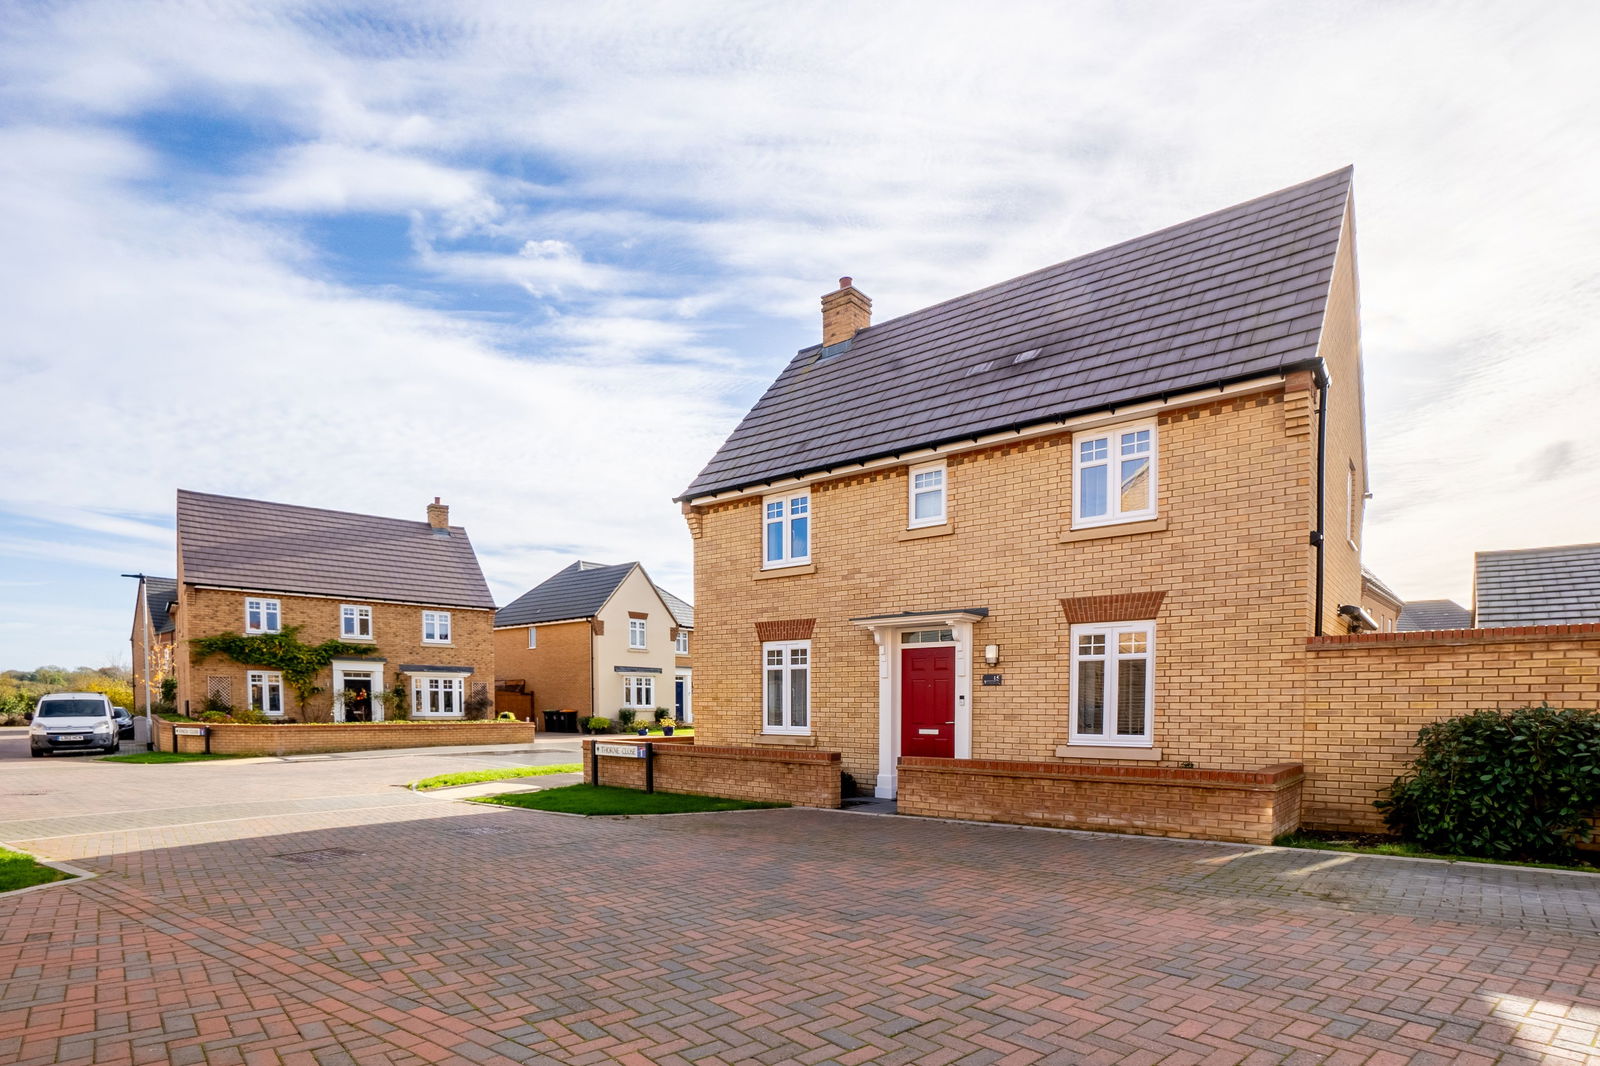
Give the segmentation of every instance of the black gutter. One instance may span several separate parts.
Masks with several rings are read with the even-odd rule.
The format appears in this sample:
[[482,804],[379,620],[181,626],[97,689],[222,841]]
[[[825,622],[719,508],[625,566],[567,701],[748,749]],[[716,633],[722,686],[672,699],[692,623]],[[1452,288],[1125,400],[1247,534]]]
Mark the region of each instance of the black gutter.
[[1325,535],[1325,488],[1327,395],[1330,382],[1325,365],[1319,362],[1313,371],[1318,393],[1317,438],[1317,501],[1316,528],[1311,535],[1311,542],[1316,550],[1314,636],[1322,636],[1324,631]]

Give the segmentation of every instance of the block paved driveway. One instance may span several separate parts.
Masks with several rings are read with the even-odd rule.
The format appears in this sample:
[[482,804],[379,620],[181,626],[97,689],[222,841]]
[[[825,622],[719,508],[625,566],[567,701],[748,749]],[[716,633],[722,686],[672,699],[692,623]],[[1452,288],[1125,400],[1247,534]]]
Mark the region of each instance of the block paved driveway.
[[[1,839],[102,873],[92,881],[0,898],[0,1062],[7,1063],[858,1063],[1385,1063],[1600,1062],[1600,878],[795,810],[635,819],[575,819],[410,795],[393,785],[441,768],[560,756],[473,755],[136,767],[82,760],[0,762]],[[53,808],[121,809],[103,825],[91,809],[46,819]]]

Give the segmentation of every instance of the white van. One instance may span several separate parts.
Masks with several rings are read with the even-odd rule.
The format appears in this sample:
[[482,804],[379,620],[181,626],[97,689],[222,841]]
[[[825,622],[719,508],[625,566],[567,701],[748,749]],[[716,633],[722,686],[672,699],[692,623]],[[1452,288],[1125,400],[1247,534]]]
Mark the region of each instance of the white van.
[[104,694],[90,692],[50,693],[40,698],[32,717],[29,732],[32,757],[41,757],[52,751],[97,749],[107,753],[119,751],[119,721],[114,707]]

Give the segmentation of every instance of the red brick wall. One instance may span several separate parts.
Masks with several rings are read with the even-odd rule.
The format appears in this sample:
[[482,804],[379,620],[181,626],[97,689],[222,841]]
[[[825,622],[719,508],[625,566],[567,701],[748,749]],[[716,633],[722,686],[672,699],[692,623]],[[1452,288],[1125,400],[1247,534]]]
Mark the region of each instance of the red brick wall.
[[[281,755],[454,745],[531,743],[536,735],[532,724],[523,722],[486,722],[429,722],[357,724],[250,725],[222,723],[210,725],[212,754],[254,754]],[[204,752],[205,738],[197,736],[175,736],[173,722],[157,722],[158,750],[177,751]]]
[[902,757],[899,761],[899,813],[967,820],[1265,844],[1298,825],[1302,770],[1298,763],[1285,763],[1253,771],[1197,770],[1149,766],[1112,766]]
[[[657,791],[696,794],[833,809],[840,806],[840,756],[838,752],[790,751],[694,745],[693,738],[628,739],[600,743],[650,744],[655,750],[654,786]],[[600,757],[600,784],[642,789],[645,783],[644,759],[622,757]],[[593,783],[595,759],[593,751],[596,740],[584,741],[585,782]]]

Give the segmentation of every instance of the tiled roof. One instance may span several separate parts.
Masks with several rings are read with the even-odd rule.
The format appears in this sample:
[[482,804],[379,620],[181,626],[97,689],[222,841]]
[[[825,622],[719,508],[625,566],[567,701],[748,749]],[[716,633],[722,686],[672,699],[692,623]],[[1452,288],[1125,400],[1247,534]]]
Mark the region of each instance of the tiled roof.
[[800,350],[685,492],[684,499],[741,488],[990,432],[1062,418],[1307,365],[1315,358],[1353,170],[1347,168],[1285,190],[1043,269],[861,330],[847,343]]
[[170,632],[175,629],[175,619],[168,613],[168,607],[177,601],[176,589],[177,583],[175,578],[151,577],[147,576],[144,580],[145,594],[152,633],[158,635]]
[[1379,578],[1371,571],[1364,567],[1361,572],[1364,583],[1370,590],[1387,599],[1397,605],[1403,605],[1404,601],[1394,590]]
[[547,622],[592,618],[599,612],[615,590],[639,564],[635,562],[611,565],[580,561],[568,566],[496,612],[495,626],[528,625]]
[[494,603],[465,530],[451,525],[447,535],[426,523],[179,490],[177,505],[178,542],[185,583],[288,593],[300,593],[445,606],[493,609]]
[[690,629],[694,628],[694,609],[692,605],[657,585],[656,590],[663,600],[679,626]]
[[1600,623],[1600,543],[1522,550],[1478,552],[1475,565],[1475,605],[1477,625],[1481,628],[1540,625]]
[[1438,599],[1405,602],[1397,619],[1396,628],[1400,632],[1473,628],[1473,616],[1471,611],[1449,599]]

